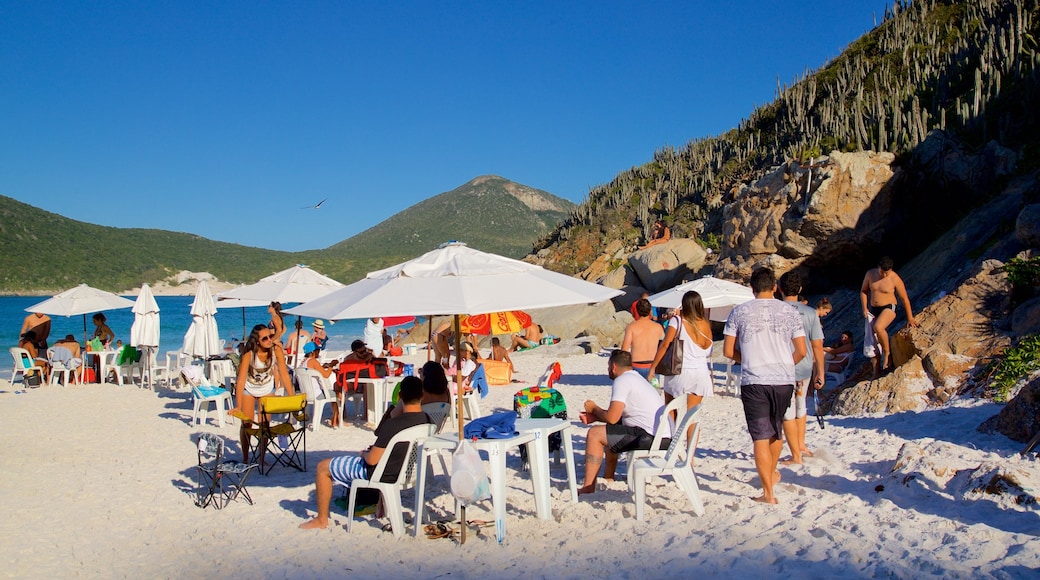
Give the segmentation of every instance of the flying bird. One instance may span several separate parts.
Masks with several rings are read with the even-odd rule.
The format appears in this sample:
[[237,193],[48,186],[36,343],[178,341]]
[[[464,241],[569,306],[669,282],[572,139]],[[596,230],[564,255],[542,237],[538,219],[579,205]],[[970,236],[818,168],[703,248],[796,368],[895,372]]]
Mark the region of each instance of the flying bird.
[[318,209],[326,202],[328,198],[325,198],[315,205],[311,206],[307,206],[300,209]]

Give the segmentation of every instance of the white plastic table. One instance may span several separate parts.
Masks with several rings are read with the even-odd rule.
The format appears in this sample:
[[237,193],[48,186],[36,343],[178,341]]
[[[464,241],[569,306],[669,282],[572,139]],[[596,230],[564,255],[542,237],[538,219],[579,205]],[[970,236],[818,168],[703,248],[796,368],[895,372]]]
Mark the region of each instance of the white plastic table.
[[393,391],[397,383],[404,379],[402,375],[380,378],[357,378],[357,385],[364,385],[366,405],[366,421],[373,425],[377,425],[386,410],[388,404],[392,398]]
[[[107,376],[107,371],[111,366],[115,366],[115,357],[118,351],[114,350],[94,351],[83,350],[82,352],[85,356],[95,356],[99,358],[99,370],[97,380],[98,384],[103,384]],[[82,383],[85,371],[88,366],[92,366],[86,358],[84,358],[84,364],[81,370],[80,382]]]
[[[504,541],[506,534],[505,516],[506,508],[505,456],[509,449],[526,444],[533,463],[536,451],[534,448],[535,432],[531,431],[503,439],[480,439],[470,442],[478,450],[487,451],[490,474],[491,491],[496,529],[496,538],[500,544]],[[454,450],[458,444],[458,433],[447,433],[433,436],[425,439],[421,446],[418,462],[418,477],[416,487],[416,498],[413,534],[417,538],[425,510],[425,493],[427,466],[427,450],[432,449]],[[537,506],[540,493],[538,484],[531,478]]]
[[561,435],[566,464],[568,482],[572,502],[577,502],[578,495],[571,432],[572,424],[568,421],[557,418],[544,418],[542,419],[517,419],[516,428],[519,433],[535,433],[534,445],[529,445],[531,477],[537,483],[536,504],[537,515],[541,519],[552,519],[550,485],[548,440],[550,435],[559,431]]
[[[500,544],[505,538],[505,452],[522,444],[527,446],[530,463],[530,471],[537,517],[544,520],[552,520],[549,466],[548,436],[556,431],[561,433],[567,464],[567,473],[572,502],[577,502],[577,486],[571,434],[571,423],[562,419],[549,418],[545,419],[518,419],[515,424],[519,435],[506,439],[479,439],[471,442],[476,449],[487,451],[490,470],[492,500],[496,524],[496,536]],[[418,465],[419,473],[417,482],[414,536],[418,534],[425,510],[424,500],[427,465],[427,449],[439,449],[454,450],[459,442],[457,432],[429,437],[421,446]]]

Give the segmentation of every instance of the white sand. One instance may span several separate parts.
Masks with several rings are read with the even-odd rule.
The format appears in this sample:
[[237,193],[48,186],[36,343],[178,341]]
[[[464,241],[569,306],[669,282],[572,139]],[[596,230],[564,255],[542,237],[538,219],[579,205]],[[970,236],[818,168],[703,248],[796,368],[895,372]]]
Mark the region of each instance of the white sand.
[[[699,519],[671,480],[650,485],[646,523],[637,522],[620,465],[618,482],[601,483],[601,491],[571,503],[563,466],[553,466],[553,521],[537,520],[529,484],[515,455],[508,459],[508,539],[499,546],[490,528],[471,534],[462,550],[452,540],[396,539],[371,518],[357,520],[349,536],[344,529],[346,515],[333,506],[333,525],[325,531],[299,531],[296,526],[314,514],[313,467],[323,458],[372,443],[370,431],[353,426],[333,432],[323,426],[307,438],[309,474],[276,468],[269,477],[255,476],[249,487],[257,505],[234,503],[222,511],[194,507],[190,494],[195,478],[194,433],[216,426],[190,427],[190,399],[185,391],[96,386],[44,387],[20,394],[0,380],[0,416],[9,440],[0,463],[0,490],[6,507],[0,528],[3,577],[232,575],[262,577],[322,578],[354,573],[388,575],[396,571],[411,577],[498,578],[618,576],[627,578],[670,577],[693,571],[716,575],[777,574],[787,577],[878,576],[1035,577],[1040,564],[1040,513],[1035,502],[1019,506],[1010,496],[968,493],[970,470],[987,461],[1014,471],[1037,496],[1037,462],[1017,459],[1019,443],[975,432],[975,427],[999,407],[967,400],[917,414],[830,418],[824,431],[811,420],[807,439],[818,455],[799,468],[784,468],[778,506],[757,505],[748,498],[759,491],[739,399],[717,395],[708,401],[696,469],[708,513]],[[607,405],[609,391],[604,354],[560,358],[564,372],[560,385],[575,420],[585,398]],[[554,358],[551,346],[515,355],[522,384],[497,388],[481,403],[484,411],[511,409],[513,392],[532,383]],[[445,519],[451,503],[438,464],[429,491],[435,519]],[[907,441],[915,441],[924,452],[893,473],[896,456]],[[470,519],[490,519],[490,502],[468,509]],[[575,421],[577,453],[584,450],[584,427]],[[238,431],[230,427],[218,432],[233,439]]]

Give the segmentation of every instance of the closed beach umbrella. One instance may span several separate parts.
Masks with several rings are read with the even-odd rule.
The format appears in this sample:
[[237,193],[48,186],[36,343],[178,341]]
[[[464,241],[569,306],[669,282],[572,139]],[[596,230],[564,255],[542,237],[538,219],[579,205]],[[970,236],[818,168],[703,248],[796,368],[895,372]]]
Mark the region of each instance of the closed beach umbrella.
[[649,301],[654,307],[673,308],[680,308],[683,296],[686,292],[695,291],[699,293],[710,320],[721,322],[725,322],[731,310],[735,306],[754,299],[754,295],[749,286],[709,276],[705,276],[650,296]]
[[183,352],[194,357],[205,358],[221,354],[218,329],[215,317],[216,309],[212,296],[206,282],[202,281],[199,285],[195,298],[191,308],[192,322],[185,336],[183,348]]
[[160,335],[160,310],[149,285],[144,283],[132,309],[134,313],[134,321],[131,327],[130,336],[130,345],[142,349],[145,354],[145,371],[151,381],[152,377],[152,369],[151,365],[152,353],[158,348]]
[[463,317],[460,321],[460,327],[463,334],[489,335],[494,334],[508,334],[522,331],[532,324],[532,317],[524,311],[518,310],[498,312],[483,314],[476,314]]
[[86,342],[86,314],[116,309],[128,308],[133,306],[135,302],[111,293],[82,284],[71,289],[62,292],[48,299],[29,307],[25,311],[70,317],[76,315],[83,315],[84,337]]

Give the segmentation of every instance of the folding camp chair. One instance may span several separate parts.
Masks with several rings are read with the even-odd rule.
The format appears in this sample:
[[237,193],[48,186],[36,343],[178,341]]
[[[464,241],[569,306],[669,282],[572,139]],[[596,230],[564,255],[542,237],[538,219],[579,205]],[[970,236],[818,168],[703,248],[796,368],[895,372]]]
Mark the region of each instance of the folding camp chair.
[[197,483],[194,502],[197,506],[204,508],[212,503],[216,509],[220,509],[240,496],[253,506],[253,501],[246,487],[246,483],[256,464],[224,459],[225,444],[223,437],[210,433],[201,433],[197,438],[198,463],[197,468]]
[[[306,412],[307,401],[305,393],[299,395],[263,397],[259,399],[260,409],[260,423],[243,422],[241,429],[247,437],[242,438],[250,443],[251,451],[250,457],[261,466],[261,475],[268,475],[275,465],[279,464],[306,472],[306,435],[308,419]],[[269,452],[275,459],[268,464],[265,460]],[[286,419],[278,423],[273,416],[282,416]]]

